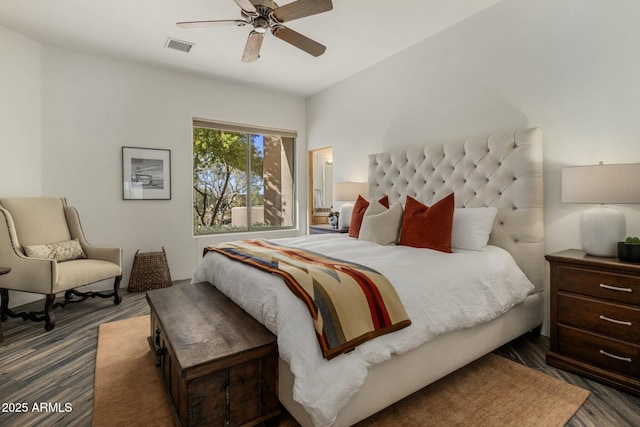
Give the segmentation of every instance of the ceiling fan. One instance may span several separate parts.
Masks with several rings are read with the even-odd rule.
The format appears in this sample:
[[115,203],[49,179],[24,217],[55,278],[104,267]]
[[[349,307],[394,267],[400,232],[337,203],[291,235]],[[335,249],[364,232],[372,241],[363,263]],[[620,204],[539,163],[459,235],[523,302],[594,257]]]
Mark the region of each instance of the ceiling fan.
[[242,19],[197,21],[177,22],[177,26],[183,28],[192,28],[233,25],[238,26],[252,25],[253,29],[249,35],[242,58],[242,62],[252,62],[258,59],[264,35],[269,29],[274,36],[316,57],[321,55],[327,50],[325,46],[281,24],[289,21],[332,10],[333,6],[331,0],[298,0],[280,7],[273,0],[233,0],[241,9]]

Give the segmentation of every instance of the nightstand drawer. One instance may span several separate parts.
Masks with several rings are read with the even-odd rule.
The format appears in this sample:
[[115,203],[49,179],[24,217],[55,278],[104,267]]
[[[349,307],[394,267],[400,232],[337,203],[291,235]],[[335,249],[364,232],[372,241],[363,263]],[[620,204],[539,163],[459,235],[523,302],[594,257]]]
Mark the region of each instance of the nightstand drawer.
[[590,298],[576,295],[570,295],[558,293],[558,323],[595,332],[624,341],[640,345],[640,308],[604,302]]
[[637,378],[640,374],[640,346],[629,344],[615,340],[611,340],[598,335],[593,334],[567,327],[558,326],[559,344],[559,352],[574,358],[601,368]]
[[640,278],[621,274],[609,273],[582,268],[578,268],[561,265],[558,268],[559,280],[557,284],[560,291],[567,291],[628,304],[640,305]]

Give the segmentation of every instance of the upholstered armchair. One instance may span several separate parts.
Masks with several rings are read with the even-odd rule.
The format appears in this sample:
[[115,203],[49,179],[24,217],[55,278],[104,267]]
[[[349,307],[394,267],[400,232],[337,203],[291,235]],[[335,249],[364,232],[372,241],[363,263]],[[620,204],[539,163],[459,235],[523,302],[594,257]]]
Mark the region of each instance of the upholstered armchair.
[[[96,297],[107,298],[113,297],[116,305],[121,302],[119,287],[121,279],[121,248],[97,247],[87,243],[82,229],[77,211],[68,205],[65,198],[0,198],[0,266],[11,268],[11,273],[0,276],[0,295],[2,299],[0,307],[0,316],[4,322],[8,317],[21,317],[25,320],[45,321],[45,330],[50,331],[55,325],[53,309],[74,302]],[[13,290],[41,294],[45,295],[44,311],[14,313],[9,307],[9,290]],[[113,291],[99,292],[78,292],[75,288],[114,277]],[[55,302],[56,294],[64,291],[64,301]]]

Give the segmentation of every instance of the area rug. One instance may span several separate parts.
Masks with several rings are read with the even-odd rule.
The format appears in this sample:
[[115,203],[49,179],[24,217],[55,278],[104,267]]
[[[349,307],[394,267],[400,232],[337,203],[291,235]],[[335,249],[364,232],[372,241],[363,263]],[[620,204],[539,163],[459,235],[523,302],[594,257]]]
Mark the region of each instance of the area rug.
[[150,316],[142,316],[99,325],[94,388],[93,413],[93,426],[98,427],[129,426],[143,426],[174,427],[174,422],[164,390],[157,372],[147,339],[150,329]]
[[[590,392],[497,355],[489,354],[398,402],[385,410],[359,423],[357,427],[372,426],[448,426],[471,427],[495,426],[506,427],[541,427],[564,426],[587,399]],[[397,419],[403,420],[396,424]]]
[[[589,396],[588,391],[493,354],[484,357],[423,389],[358,424],[359,427],[405,426],[458,426],[462,427],[503,426],[564,426]],[[101,325],[99,329],[94,398],[93,426],[133,425],[138,426],[174,426],[169,405],[146,340],[149,333],[149,316],[143,316]],[[298,423],[285,413],[279,419],[279,426],[296,427]]]

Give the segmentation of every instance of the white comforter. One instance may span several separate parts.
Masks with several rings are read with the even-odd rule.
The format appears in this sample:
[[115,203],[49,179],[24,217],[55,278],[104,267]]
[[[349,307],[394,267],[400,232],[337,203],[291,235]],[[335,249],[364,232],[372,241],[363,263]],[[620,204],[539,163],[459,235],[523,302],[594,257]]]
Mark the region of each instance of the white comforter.
[[484,251],[457,251],[453,254],[401,246],[384,246],[335,234],[320,234],[276,240],[280,244],[303,248],[375,268],[394,284],[412,322],[410,326],[399,331],[379,337],[329,361],[323,359],[307,309],[288,289],[280,278],[228,259],[218,253],[208,253],[195,272],[193,282],[209,281],[276,335],[280,356],[288,363],[294,376],[294,399],[306,408],[316,426],[331,426],[338,413],[365,381],[369,367],[390,358],[393,354],[407,352],[442,334],[488,321],[507,311],[534,291],[534,287],[518,267],[512,257],[501,248],[490,246]]

